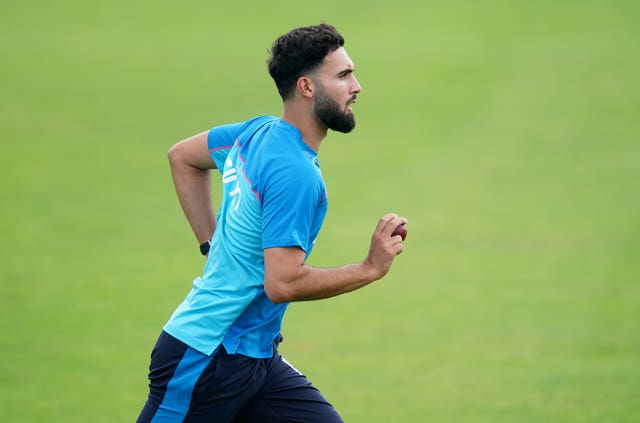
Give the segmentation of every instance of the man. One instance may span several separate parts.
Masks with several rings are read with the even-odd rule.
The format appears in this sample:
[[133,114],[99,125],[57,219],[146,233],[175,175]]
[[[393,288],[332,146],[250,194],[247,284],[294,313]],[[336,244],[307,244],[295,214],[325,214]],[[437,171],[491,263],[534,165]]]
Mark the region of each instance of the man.
[[[354,65],[344,49],[344,39],[331,25],[323,24],[295,29],[277,39],[272,47],[268,67],[283,100],[282,118],[262,116],[244,122],[215,127],[176,144],[169,151],[170,166],[178,198],[203,253],[208,256],[202,276],[194,281],[193,288],[165,325],[151,356],[149,397],[139,417],[138,422],[342,422],[337,412],[311,383],[280,356],[278,350],[282,318],[289,302],[327,298],[355,290],[383,277],[403,248],[402,238],[392,232],[407,219],[390,213],[379,220],[372,237],[367,256],[362,262],[326,269],[305,265],[327,210],[327,195],[317,160],[317,152],[329,129],[349,133],[356,125],[351,107],[361,89],[354,75]],[[216,220],[210,196],[210,168],[222,172],[223,200]]]

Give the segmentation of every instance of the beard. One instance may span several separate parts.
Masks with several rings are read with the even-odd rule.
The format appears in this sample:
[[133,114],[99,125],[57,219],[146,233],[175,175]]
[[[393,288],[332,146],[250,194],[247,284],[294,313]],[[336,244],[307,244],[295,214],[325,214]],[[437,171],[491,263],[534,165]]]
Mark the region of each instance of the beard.
[[344,133],[348,133],[354,129],[356,124],[354,115],[343,110],[341,108],[337,101],[336,101],[328,95],[322,86],[319,86],[314,99],[313,109],[316,116],[325,126],[332,130]]

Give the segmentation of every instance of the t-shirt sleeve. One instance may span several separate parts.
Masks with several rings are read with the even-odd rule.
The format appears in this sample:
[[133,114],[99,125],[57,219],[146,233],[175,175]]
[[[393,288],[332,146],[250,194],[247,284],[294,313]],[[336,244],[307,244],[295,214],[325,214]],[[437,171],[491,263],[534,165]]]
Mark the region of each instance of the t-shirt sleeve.
[[209,130],[207,138],[207,143],[209,152],[218,170],[222,172],[224,168],[224,164],[227,156],[244,125],[244,123],[234,123],[215,127]]
[[270,174],[262,196],[263,228],[263,248],[298,246],[309,254],[313,242],[318,230],[317,214],[322,201],[326,200],[325,188],[318,171],[309,166],[299,165],[292,167],[279,167]]

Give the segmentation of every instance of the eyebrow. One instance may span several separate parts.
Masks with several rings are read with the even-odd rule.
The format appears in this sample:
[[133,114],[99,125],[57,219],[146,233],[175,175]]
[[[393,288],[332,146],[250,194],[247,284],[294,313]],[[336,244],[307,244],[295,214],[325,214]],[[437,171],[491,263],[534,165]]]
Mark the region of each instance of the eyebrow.
[[338,73],[338,76],[344,76],[354,72],[355,69],[353,68],[347,68]]

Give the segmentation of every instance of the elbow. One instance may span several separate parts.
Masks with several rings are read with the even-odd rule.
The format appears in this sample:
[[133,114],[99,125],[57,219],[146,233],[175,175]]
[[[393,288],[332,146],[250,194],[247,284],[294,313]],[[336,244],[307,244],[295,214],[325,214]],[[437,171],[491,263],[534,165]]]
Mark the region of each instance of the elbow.
[[180,142],[171,147],[168,151],[167,154],[170,169],[174,172],[181,172],[187,169],[196,167],[189,161],[189,156],[188,152],[186,148],[182,142]]
[[179,143],[174,145],[168,150],[167,155],[170,165],[174,165],[178,160],[181,152],[180,144]]
[[293,299],[291,295],[283,284],[265,280],[264,289],[267,296],[272,303],[276,304],[280,304],[287,303],[293,301]]

